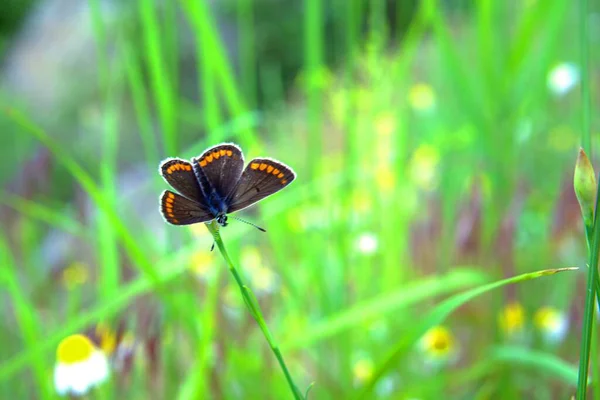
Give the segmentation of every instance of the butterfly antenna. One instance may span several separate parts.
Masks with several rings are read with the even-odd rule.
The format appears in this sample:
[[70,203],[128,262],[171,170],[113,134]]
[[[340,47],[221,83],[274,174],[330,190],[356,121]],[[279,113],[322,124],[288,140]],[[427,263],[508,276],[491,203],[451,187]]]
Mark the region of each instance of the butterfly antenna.
[[229,216],[234,219],[245,223],[254,227],[263,232],[266,232],[266,230],[248,221],[232,216]]

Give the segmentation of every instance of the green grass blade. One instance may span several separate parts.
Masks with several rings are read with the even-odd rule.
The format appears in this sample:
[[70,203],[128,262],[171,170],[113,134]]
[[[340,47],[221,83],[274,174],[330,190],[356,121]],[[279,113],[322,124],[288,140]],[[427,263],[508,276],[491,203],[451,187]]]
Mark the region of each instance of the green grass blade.
[[542,372],[547,373],[549,378],[552,377],[574,387],[577,385],[578,374],[577,367],[569,364],[553,354],[522,347],[508,346],[500,346],[492,348],[490,354],[490,361],[505,363],[511,366],[511,368],[520,367],[530,368],[538,372]]
[[411,283],[373,299],[361,303],[325,319],[324,321],[312,323],[300,336],[294,336],[283,342],[282,349],[289,350],[308,347],[319,341],[323,340],[359,325],[365,321],[373,318],[382,317],[391,312],[397,312],[402,309],[431,298],[442,295],[471,286],[483,284],[487,279],[485,274],[473,270],[459,268],[441,276],[432,277]]
[[[41,322],[38,317],[38,313],[34,304],[29,301],[23,290],[16,272],[18,269],[13,256],[4,237],[0,236],[0,262],[2,271],[0,277],[0,286],[6,290],[13,306],[18,328],[25,346],[24,352],[30,352],[38,346],[42,339],[44,334],[44,330]],[[41,399],[47,399],[51,398],[50,384],[50,372],[53,369],[48,365],[46,357],[36,353],[30,360],[30,364],[37,383],[38,393]]]
[[150,73],[152,90],[158,113],[162,130],[162,134],[165,140],[165,151],[169,154],[177,154],[178,149],[177,130],[176,122],[177,118],[176,113],[176,97],[173,91],[172,82],[173,77],[169,73],[169,67],[163,49],[161,38],[162,33],[160,27],[157,15],[157,3],[151,0],[139,0],[139,11],[143,29],[143,37],[146,53],[146,59]]
[[462,305],[485,293],[504,286],[555,274],[559,272],[577,270],[577,268],[560,268],[558,269],[549,269],[520,275],[481,286],[453,296],[438,305],[418,323],[414,327],[404,334],[401,340],[396,343],[393,350],[380,366],[374,374],[372,379],[359,396],[359,398],[368,398],[375,385],[382,376],[394,366],[429,328],[440,324],[454,311]]

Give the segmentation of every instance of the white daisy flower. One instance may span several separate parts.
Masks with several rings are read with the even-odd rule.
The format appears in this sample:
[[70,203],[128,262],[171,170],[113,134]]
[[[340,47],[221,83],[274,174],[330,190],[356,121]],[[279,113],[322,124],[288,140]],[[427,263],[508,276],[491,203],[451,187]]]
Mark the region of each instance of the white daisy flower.
[[54,371],[54,382],[56,391],[60,395],[71,395],[80,396],[86,394],[91,388],[96,386],[105,381],[109,375],[109,368],[108,361],[104,353],[94,345],[90,339],[83,335],[79,334],[75,334],[63,339],[58,346],[57,351],[57,362]]
[[537,311],[534,317],[534,324],[540,331],[543,337],[548,343],[552,343],[554,344],[562,342],[568,332],[569,322],[565,314],[559,310],[551,307],[543,307]]
[[373,254],[377,250],[378,246],[378,241],[376,236],[370,233],[365,233],[360,235],[357,242],[357,246],[360,253],[367,254]]
[[579,70],[576,65],[569,63],[560,63],[551,70],[549,71],[547,81],[549,89],[556,95],[560,96],[565,94],[575,87],[579,81],[580,77]]
[[420,339],[419,346],[425,358],[424,360],[427,367],[440,367],[455,362],[458,356],[458,344],[454,336],[450,330],[443,325],[431,327]]

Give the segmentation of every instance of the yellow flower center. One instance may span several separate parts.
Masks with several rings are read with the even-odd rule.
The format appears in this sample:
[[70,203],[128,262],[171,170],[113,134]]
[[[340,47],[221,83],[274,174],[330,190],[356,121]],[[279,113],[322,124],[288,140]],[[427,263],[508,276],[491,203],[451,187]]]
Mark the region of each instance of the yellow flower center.
[[100,342],[100,347],[105,354],[109,355],[113,353],[116,347],[117,337],[115,332],[107,325],[103,323],[99,323],[96,327],[96,334],[99,338]]
[[448,329],[442,326],[438,326],[430,329],[425,335],[423,341],[424,347],[427,352],[437,357],[444,356],[451,352],[454,348],[454,339],[452,335]]
[[91,356],[95,349],[93,344],[90,339],[83,335],[79,334],[75,334],[63,339],[58,346],[57,351],[57,359],[60,363],[69,364],[74,364],[86,360]]
[[62,281],[64,286],[68,289],[72,289],[78,286],[80,286],[87,282],[89,276],[88,271],[86,265],[80,262],[74,262],[63,270],[62,277]]
[[513,303],[506,306],[500,314],[499,319],[499,324],[501,328],[505,333],[509,335],[521,330],[523,328],[525,320],[525,313],[523,307],[518,303]]
[[419,83],[411,87],[409,91],[408,98],[409,103],[415,110],[420,111],[426,111],[431,109],[435,106],[436,98],[435,93],[433,89],[430,85],[423,83]]
[[534,323],[540,330],[547,331],[553,331],[558,329],[561,323],[561,317],[559,312],[555,309],[548,307],[543,307],[537,311],[534,317]]
[[372,361],[368,359],[360,359],[354,364],[353,369],[353,374],[357,381],[364,382],[368,381],[372,378],[373,372],[374,367]]

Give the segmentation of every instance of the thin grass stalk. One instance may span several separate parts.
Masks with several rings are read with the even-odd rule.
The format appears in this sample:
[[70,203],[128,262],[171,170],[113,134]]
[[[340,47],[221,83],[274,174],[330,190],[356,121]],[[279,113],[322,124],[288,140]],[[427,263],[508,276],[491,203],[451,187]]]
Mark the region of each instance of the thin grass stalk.
[[164,32],[161,32],[160,24],[157,17],[156,4],[151,0],[139,0],[138,4],[140,17],[142,24],[143,37],[145,48],[145,55],[150,75],[150,81],[157,109],[167,154],[177,154],[178,142],[176,124],[176,104],[177,100],[173,91],[172,78],[168,74],[168,66],[162,44]]
[[322,152],[322,91],[320,87],[320,79],[319,75],[322,73],[323,53],[323,34],[322,30],[323,22],[323,3],[319,0],[304,0],[304,49],[307,104],[308,104],[308,142],[307,165],[309,166],[311,175],[314,179],[318,174],[319,162]]
[[[597,221],[600,190],[600,185],[597,190],[593,226],[586,226],[586,241],[592,245],[588,247],[588,273],[584,319],[580,349],[579,371],[576,398],[582,400],[587,399],[587,386],[592,332],[594,320],[594,297],[596,293],[598,282],[598,272],[597,268],[600,244],[600,226]],[[581,116],[582,130],[582,145],[591,160],[590,110],[591,102],[589,83],[589,25],[588,16],[589,4],[588,0],[579,0],[580,13],[579,36],[581,51],[580,55],[582,76],[581,86],[582,112]]]
[[209,231],[212,235],[219,250],[226,262],[229,270],[233,276],[240,290],[242,296],[251,314],[258,324],[274,354],[284,374],[292,392],[296,400],[302,400],[304,397],[295,385],[286,365],[279,347],[269,329],[261,312],[259,304],[248,286],[246,286],[228,254],[220,235],[217,223],[214,220],[206,225]]
[[600,226],[597,222],[597,214],[600,192],[597,192],[596,209],[594,220],[591,243],[591,248],[589,253],[588,274],[583,328],[582,333],[577,391],[577,400],[585,400],[587,397],[587,381],[590,353],[591,337],[594,320],[594,298],[596,295],[596,285],[598,278],[598,272],[597,268],[599,255],[600,243]]
[[581,49],[581,100],[582,144],[583,148],[591,161],[593,159],[591,139],[590,125],[591,103],[589,62],[590,57],[589,52],[590,43],[589,42],[589,0],[579,0],[580,10],[579,36]]

